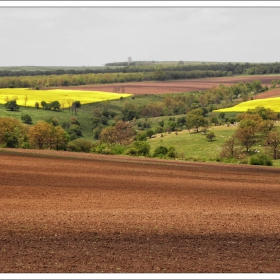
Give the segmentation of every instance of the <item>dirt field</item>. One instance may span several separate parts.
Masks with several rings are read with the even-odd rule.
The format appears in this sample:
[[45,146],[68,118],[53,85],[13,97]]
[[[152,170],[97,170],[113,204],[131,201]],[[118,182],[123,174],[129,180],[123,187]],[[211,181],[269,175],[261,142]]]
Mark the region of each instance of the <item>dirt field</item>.
[[261,80],[262,84],[265,85],[271,86],[271,81],[280,79],[280,75],[254,75],[252,76],[224,77],[214,78],[207,78],[193,79],[173,81],[155,82],[136,82],[128,83],[108,84],[100,85],[73,86],[66,88],[73,89],[95,90],[97,91],[114,92],[114,89],[118,88],[122,88],[125,93],[138,94],[154,94],[177,93],[195,91],[206,90],[218,85],[223,84],[227,86],[240,82],[251,82],[254,80]]
[[272,89],[268,91],[261,93],[255,96],[254,99],[263,99],[267,98],[280,97],[280,88],[275,88],[277,89]]
[[181,161],[165,161],[150,159],[49,151],[35,151],[17,150],[0,150],[0,272],[46,272],[72,272],[143,273],[166,272],[170,273],[263,272],[280,272],[280,169],[272,167],[256,167],[244,165],[230,165],[198,163],[189,163]]

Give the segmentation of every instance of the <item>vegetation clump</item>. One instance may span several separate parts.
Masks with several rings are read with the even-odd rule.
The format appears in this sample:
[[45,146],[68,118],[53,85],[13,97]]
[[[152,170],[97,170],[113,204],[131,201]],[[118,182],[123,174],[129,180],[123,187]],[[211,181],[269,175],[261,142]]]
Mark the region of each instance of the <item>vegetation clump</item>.
[[266,155],[267,154],[260,153],[255,155],[250,158],[250,164],[253,165],[257,165],[272,166],[273,164],[273,162],[270,156]]

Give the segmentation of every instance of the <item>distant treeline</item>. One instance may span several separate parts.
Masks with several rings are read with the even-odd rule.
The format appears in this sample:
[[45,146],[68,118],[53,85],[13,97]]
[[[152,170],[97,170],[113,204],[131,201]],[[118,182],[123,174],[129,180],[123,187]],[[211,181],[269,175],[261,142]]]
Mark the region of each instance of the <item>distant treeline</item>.
[[11,88],[15,87],[20,88],[24,87],[41,89],[41,88],[61,86],[71,86],[97,84],[120,83],[130,82],[151,81],[158,81],[184,79],[191,79],[209,77],[219,77],[246,74],[248,75],[263,74],[276,74],[280,73],[280,63],[243,63],[192,63],[185,65],[182,60],[176,64],[167,64],[155,63],[139,64],[122,67],[108,67],[101,69],[61,69],[46,71],[48,70],[21,70],[17,71],[5,70],[0,70],[0,88]]

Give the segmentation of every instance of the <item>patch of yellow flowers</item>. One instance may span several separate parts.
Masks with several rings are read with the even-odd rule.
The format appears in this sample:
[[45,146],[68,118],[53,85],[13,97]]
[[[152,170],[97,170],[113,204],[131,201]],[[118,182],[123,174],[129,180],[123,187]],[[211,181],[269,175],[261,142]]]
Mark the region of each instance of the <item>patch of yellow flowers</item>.
[[123,94],[107,92],[96,91],[76,90],[59,89],[47,90],[36,90],[24,88],[5,88],[0,90],[0,104],[5,104],[7,101],[16,99],[19,106],[25,106],[34,107],[37,101],[40,105],[42,101],[48,102],[55,101],[59,101],[59,102],[63,108],[69,108],[74,101],[79,101],[83,104],[87,104],[109,100],[116,100],[121,98],[121,97],[125,98],[131,96],[131,94]]
[[259,106],[266,107],[264,108],[269,108],[274,111],[276,112],[280,112],[280,97],[276,97],[274,98],[260,99],[243,102],[235,106],[228,108],[226,108],[215,110],[215,112],[245,112],[249,109],[254,109]]

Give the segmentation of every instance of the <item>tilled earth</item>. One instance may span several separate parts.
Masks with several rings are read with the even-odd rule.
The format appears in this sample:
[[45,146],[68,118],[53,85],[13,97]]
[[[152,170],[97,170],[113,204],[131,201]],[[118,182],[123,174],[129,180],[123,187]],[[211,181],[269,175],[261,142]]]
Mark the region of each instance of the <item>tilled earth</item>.
[[66,152],[2,149],[0,155],[0,273],[48,272],[121,273],[164,272],[173,273],[262,272],[267,273],[280,271],[280,169],[272,167],[199,163],[170,160],[161,160],[116,156],[109,156]]
[[[272,80],[279,80],[280,75],[253,75],[249,76],[223,77],[204,78],[167,81],[129,82],[127,83],[103,84],[90,85],[74,86],[70,86],[66,89],[75,89],[99,91],[110,92],[120,92],[134,94],[136,95],[141,94],[155,94],[176,93],[206,90],[215,87],[217,87],[221,84],[228,86],[241,82],[245,83],[247,82],[251,82],[255,80],[260,80],[262,83],[262,85],[267,85],[270,89]],[[274,97],[279,96],[279,91],[273,91],[270,97]]]

